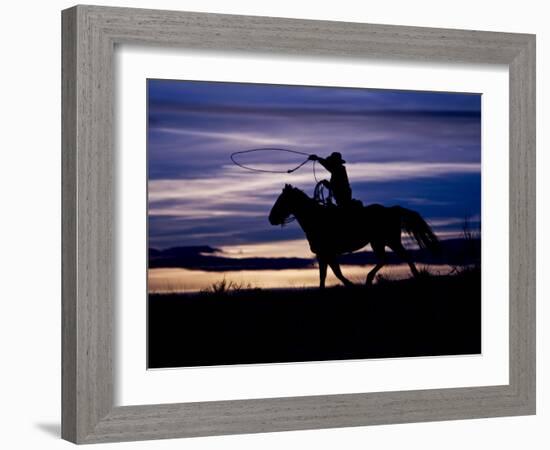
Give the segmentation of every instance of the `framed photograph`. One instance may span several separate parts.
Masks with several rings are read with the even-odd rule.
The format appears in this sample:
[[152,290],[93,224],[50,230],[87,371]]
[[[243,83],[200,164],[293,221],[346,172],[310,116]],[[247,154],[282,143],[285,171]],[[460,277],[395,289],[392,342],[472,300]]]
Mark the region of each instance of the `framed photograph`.
[[535,39],[533,35],[86,6],[63,10],[63,343],[62,436],[75,444],[535,414]]

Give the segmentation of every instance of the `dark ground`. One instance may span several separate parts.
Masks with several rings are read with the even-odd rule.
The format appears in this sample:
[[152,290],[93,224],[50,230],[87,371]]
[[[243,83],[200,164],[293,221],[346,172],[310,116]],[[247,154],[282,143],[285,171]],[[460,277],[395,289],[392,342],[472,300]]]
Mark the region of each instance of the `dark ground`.
[[322,292],[317,289],[277,290],[228,290],[181,295],[149,295],[148,363],[150,368],[354,359],[470,354],[481,354],[481,280],[478,270],[455,275],[438,277],[426,276],[419,280],[385,281],[370,287],[345,288],[341,287],[329,288]]

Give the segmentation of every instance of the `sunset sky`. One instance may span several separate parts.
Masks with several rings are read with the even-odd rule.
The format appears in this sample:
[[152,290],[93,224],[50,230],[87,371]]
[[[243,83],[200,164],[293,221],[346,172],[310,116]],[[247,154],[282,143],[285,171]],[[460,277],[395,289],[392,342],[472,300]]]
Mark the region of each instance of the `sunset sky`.
[[[398,204],[418,211],[429,221],[442,239],[458,236],[465,216],[478,228],[481,211],[481,96],[477,94],[424,92],[161,80],[148,80],[148,143],[149,247],[159,249],[180,246],[208,245],[219,248],[228,255],[281,256],[304,256],[308,249],[297,222],[283,228],[270,226],[266,217],[285,183],[290,183],[312,195],[315,183],[311,161],[292,175],[249,172],[232,164],[230,153],[260,147],[279,147],[326,156],[335,150],[341,152],[345,160],[354,196],[365,203]],[[305,158],[298,155],[268,153],[240,158],[242,162],[261,168],[293,168]],[[317,164],[317,178],[328,178],[329,174]]]

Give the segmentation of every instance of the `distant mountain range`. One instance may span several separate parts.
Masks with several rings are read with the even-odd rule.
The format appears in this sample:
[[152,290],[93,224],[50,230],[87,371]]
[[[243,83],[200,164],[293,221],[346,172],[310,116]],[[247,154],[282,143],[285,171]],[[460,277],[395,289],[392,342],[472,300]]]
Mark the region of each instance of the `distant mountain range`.
[[[149,249],[149,268],[184,268],[193,270],[214,271],[225,271],[283,269],[298,269],[312,267],[316,261],[314,257],[310,258],[285,257],[269,258],[258,257],[244,258],[232,258],[219,255],[219,249],[205,245],[199,246],[175,247],[163,250]],[[477,239],[466,240],[462,239],[441,240],[441,253],[433,256],[429,251],[418,249],[408,251],[415,262],[427,264],[467,265],[480,262],[481,254],[481,241]],[[370,251],[362,251],[341,256],[339,260],[342,265],[367,265],[376,263],[375,255]],[[387,251],[387,264],[403,263],[400,259],[390,251]]]

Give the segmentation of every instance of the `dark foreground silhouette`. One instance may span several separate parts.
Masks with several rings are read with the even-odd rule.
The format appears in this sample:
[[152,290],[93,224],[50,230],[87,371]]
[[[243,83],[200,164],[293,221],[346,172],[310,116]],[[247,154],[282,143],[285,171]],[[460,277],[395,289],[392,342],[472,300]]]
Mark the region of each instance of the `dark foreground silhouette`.
[[383,281],[368,287],[337,287],[324,289],[265,290],[253,289],[232,290],[223,288],[195,294],[149,295],[148,324],[148,367],[153,368],[310,361],[473,354],[481,353],[481,280],[479,270],[466,270],[456,275],[435,277],[421,274],[419,278],[399,281]]

